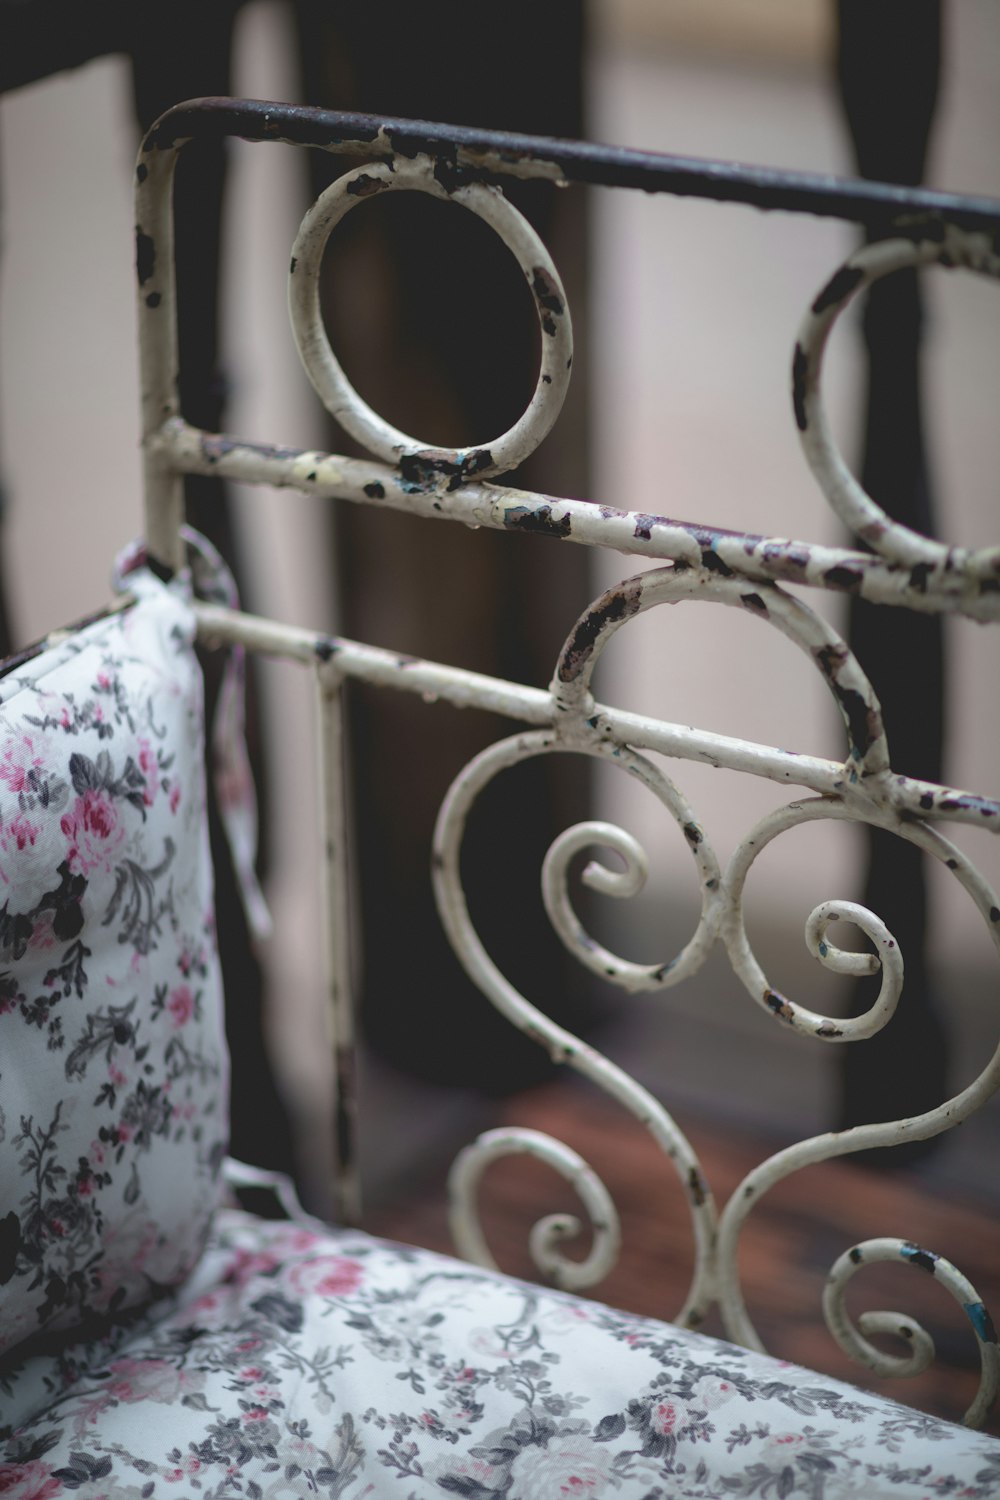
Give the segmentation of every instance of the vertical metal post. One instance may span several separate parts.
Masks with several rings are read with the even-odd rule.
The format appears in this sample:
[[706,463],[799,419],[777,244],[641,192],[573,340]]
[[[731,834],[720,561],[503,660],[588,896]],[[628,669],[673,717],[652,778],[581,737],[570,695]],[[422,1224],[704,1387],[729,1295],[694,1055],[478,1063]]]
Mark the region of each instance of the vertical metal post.
[[333,1060],[333,1096],[335,1175],[332,1187],[335,1221],[345,1226],[358,1223],[361,1211],[360,1184],[356,1154],[356,1062],[350,942],[349,877],[344,787],[343,677],[332,662],[321,662],[315,670],[320,781],[320,808],[322,839],[321,884],[323,903],[323,959],[327,1001],[326,1012],[329,1041]]
[[157,448],[156,438],[166,424],[179,418],[177,313],[172,194],[177,150],[152,148],[141,150],[136,170],[135,216],[138,332],[139,340],[146,543],[151,557],[174,572],[183,566],[184,555],[180,532],[184,516],[183,477]]
[[[845,1048],[840,1126],[918,1114],[945,1098],[948,1040],[935,999],[927,949],[927,887],[920,849],[878,829],[869,829],[864,901],[888,923],[906,956],[906,992],[895,1027],[863,1048]],[[917,0],[906,8],[863,0],[839,0],[838,71],[845,114],[860,170],[864,177],[915,186],[923,180],[939,88],[941,48],[941,0]],[[868,379],[862,482],[867,492],[895,519],[930,537],[937,535],[923,422],[920,371],[923,306],[916,270],[910,268],[878,282],[868,293],[864,321]],[[945,673],[942,618],[935,615],[904,614],[851,599],[849,643],[866,668],[879,697],[899,771],[935,782],[942,778]],[[934,1148],[933,1143],[918,1143],[863,1159],[899,1165]],[[871,1003],[870,984],[862,981],[856,1003],[859,1013]],[[880,238],[886,229],[869,224],[868,240]]]

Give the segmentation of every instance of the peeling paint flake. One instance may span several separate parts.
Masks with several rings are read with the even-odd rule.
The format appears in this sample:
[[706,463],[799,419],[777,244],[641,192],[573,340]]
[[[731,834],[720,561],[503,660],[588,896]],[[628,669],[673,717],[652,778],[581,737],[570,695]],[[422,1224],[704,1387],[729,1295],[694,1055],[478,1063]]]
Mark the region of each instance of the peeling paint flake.
[[564,538],[570,535],[572,524],[571,514],[567,512],[558,519],[553,518],[553,508],[549,503],[534,507],[519,505],[508,507],[503,513],[503,525],[508,529]]
[[963,1303],[963,1308],[978,1336],[985,1343],[994,1344],[998,1342],[996,1330],[989,1312],[982,1301]]
[[156,258],[156,252],[155,243],[152,237],[145,233],[137,225],[135,234],[136,252],[135,262],[138,281],[141,288],[154,276]]
[[864,279],[864,269],[848,264],[841,267],[817,296],[811,307],[812,313],[817,316],[831,308],[845,301]]
[[346,184],[346,192],[354,197],[368,197],[376,195],[386,189],[388,184],[385,178],[366,173],[362,173]]
[[900,1247],[900,1253],[910,1263],[932,1275],[936,1273],[937,1265],[940,1258],[933,1252],[928,1251],[911,1242],[903,1242]]
[[538,303],[549,312],[561,316],[564,311],[564,303],[562,298],[558,293],[555,282],[549,272],[543,266],[534,266],[532,270],[531,288]]
[[597,643],[608,628],[618,624],[637,613],[641,605],[642,589],[641,579],[631,579],[614,590],[578,621],[573,633],[565,647],[557,671],[558,680],[569,683],[577,677],[592,654]]

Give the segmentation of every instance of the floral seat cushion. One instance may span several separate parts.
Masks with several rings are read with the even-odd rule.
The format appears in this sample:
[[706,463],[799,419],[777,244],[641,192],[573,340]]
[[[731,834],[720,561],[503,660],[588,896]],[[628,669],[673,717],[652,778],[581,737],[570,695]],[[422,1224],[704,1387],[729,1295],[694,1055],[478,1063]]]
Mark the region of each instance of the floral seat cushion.
[[0,1448],[0,1493],[10,1500],[191,1497],[421,1497],[457,1495],[486,1500],[559,1500],[563,1497],[783,1497],[823,1499],[1000,1495],[1000,1443],[804,1371],[708,1338],[352,1232],[319,1233],[223,1210],[205,1257],[179,1300],[132,1333],[27,1359],[8,1379],[7,1392],[20,1414]]
[[462,1495],[480,1500],[547,1500],[551,1497],[809,1497],[1000,1496],[1000,1443],[729,1345],[359,1234],[262,1221],[222,1206],[227,1077],[204,809],[201,678],[193,654],[194,617],[180,592],[141,572],[132,579],[137,607],[82,630],[0,679],[0,1500],[164,1500]]
[[133,577],[137,605],[85,627],[37,654],[0,680],[0,1359],[24,1340],[146,1303],[186,1277],[200,1256],[220,1192],[227,1133],[227,1073],[204,808],[202,683],[193,650],[194,614],[177,591],[140,572]]

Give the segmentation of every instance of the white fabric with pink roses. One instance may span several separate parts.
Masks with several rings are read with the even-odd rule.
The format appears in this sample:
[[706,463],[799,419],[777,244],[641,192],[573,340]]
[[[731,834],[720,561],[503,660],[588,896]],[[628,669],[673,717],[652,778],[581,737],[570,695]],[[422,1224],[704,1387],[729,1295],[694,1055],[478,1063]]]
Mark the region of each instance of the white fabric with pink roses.
[[563,1497],[841,1500],[845,1497],[1000,1497],[1000,1442],[723,1343],[352,1232],[260,1220],[223,1204],[227,1073],[204,810],[201,682],[192,649],[194,622],[182,590],[140,572],[130,579],[138,605],[81,631],[0,679],[0,1496],[5,1500],[187,1500],[460,1495],[481,1500],[559,1500]]

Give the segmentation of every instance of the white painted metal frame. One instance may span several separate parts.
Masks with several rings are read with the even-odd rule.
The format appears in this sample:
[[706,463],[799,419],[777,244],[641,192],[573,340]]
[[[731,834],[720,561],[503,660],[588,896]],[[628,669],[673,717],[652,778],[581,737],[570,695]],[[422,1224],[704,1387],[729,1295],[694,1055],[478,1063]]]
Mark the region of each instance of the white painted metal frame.
[[[547,691],[200,604],[201,635],[307,664],[315,678],[325,850],[329,1011],[339,1110],[337,1204],[346,1221],[360,1210],[350,1123],[354,1107],[341,692],[347,678],[507,716],[523,728],[478,755],[457,777],[442,806],[434,840],[432,876],[442,921],[457,955],[481,991],[515,1025],[630,1110],[672,1162],[687,1197],[696,1251],[692,1283],[677,1321],[695,1327],[717,1303],[731,1339],[761,1347],[743,1300],[737,1258],[745,1218],[772,1186],[807,1165],[878,1145],[929,1138],[967,1119],[1000,1086],[1000,1048],[971,1085],[924,1115],[805,1139],[757,1166],[718,1210],[696,1153],[663,1104],[594,1049],[547,1019],[496,968],[474,929],[461,887],[460,852],[467,815],[484,787],[511,765],[564,750],[611,762],[647,787],[684,832],[701,892],[700,921],[678,956],[652,966],[624,961],[590,938],[574,911],[568,883],[569,860],[584,849],[608,850],[623,868],[588,863],[582,880],[598,892],[630,895],[642,887],[646,855],[633,837],[605,823],[588,822],[557,837],[542,868],[543,899],[556,932],[580,963],[628,992],[664,990],[693,975],[718,943],[751,997],[774,1021],[833,1045],[870,1038],[891,1018],[903,988],[903,956],[879,916],[850,901],[826,900],[808,918],[805,941],[817,961],[840,974],[881,973],[881,993],[868,1013],[851,1021],[817,1014],[772,988],[749,944],[741,905],[745,880],[761,850],[788,828],[813,820],[850,820],[886,829],[938,858],[968,894],[1000,949],[1000,900],[940,827],[948,821],[1000,830],[1000,801],[895,774],[875,693],[844,641],[781,581],[847,590],[873,601],[991,621],[1000,619],[1000,547],[964,551],[926,538],[890,520],[850,474],[830,433],[822,402],[823,351],[834,321],[864,286],[903,267],[938,263],[994,278],[1000,270],[994,235],[938,212],[854,253],[820,291],[799,328],[792,362],[792,413],[812,473],[834,511],[872,553],[726,532],[592,503],[532,494],[492,482],[534,450],[558,416],[573,359],[570,314],[557,270],[536,234],[495,185],[505,174],[561,180],[576,161],[548,142],[506,153],[486,137],[448,148],[446,174],[431,126],[422,150],[399,122],[359,132],[316,113],[318,139],[327,150],[378,158],[340,177],[306,214],[292,251],[288,291],[292,327],[304,365],[321,399],[371,459],[270,447],[201,431],[185,423],[177,404],[171,205],[172,170],[186,137],[179,123],[155,128],[139,154],[137,220],[148,547],[162,567],[181,569],[182,475],[210,473],[477,526],[518,530],[663,561],[663,566],[627,579],[597,599],[570,629]],[[399,190],[431,193],[479,215],[501,236],[519,262],[536,304],[542,353],[537,387],[527,410],[508,432],[465,451],[434,448],[392,427],[354,392],[328,343],[319,312],[317,278],[326,237],[363,198]],[[806,756],[613,709],[593,701],[590,675],[610,636],[645,609],[692,600],[709,600],[764,619],[794,642],[825,679],[844,720],[846,743],[843,762]],[[575,1186],[592,1223],[593,1248],[581,1264],[558,1248],[577,1221],[556,1215],[535,1225],[530,1244],[538,1269],[563,1288],[583,1289],[604,1277],[619,1250],[620,1230],[611,1195],[577,1154],[532,1130],[490,1131],[461,1154],[452,1173],[452,1225],[458,1251],[481,1264],[492,1264],[477,1214],[477,1187],[484,1168],[498,1156],[525,1152],[545,1160]],[[904,1240],[884,1238],[849,1247],[831,1271],[823,1310],[832,1333],[845,1351],[882,1374],[916,1373],[934,1357],[929,1335],[901,1313],[868,1313],[854,1326],[844,1307],[844,1287],[861,1265],[888,1259],[930,1270],[963,1307],[979,1346],[983,1379],[966,1421],[981,1424],[1000,1384],[996,1334],[979,1294],[950,1263]],[[680,790],[647,756],[648,750],[789,784],[793,799],[749,831],[724,871]],[[253,138],[305,140],[310,112],[254,104]],[[871,952],[845,952],[829,936],[834,921],[849,922],[866,934]],[[901,1334],[909,1352],[891,1357],[871,1344],[871,1334]]]

